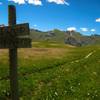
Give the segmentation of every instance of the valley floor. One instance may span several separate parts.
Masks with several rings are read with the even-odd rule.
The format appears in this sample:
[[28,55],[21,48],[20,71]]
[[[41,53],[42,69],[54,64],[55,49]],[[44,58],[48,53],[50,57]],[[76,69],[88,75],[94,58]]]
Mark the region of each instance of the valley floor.
[[[92,46],[76,47],[68,45],[63,44],[51,43],[47,43],[33,42],[33,48],[27,49],[19,49],[18,52],[18,62],[19,88],[20,100],[100,100],[100,50],[100,45]],[[10,100],[10,96],[9,77],[9,67],[8,50],[0,50],[0,100]]]

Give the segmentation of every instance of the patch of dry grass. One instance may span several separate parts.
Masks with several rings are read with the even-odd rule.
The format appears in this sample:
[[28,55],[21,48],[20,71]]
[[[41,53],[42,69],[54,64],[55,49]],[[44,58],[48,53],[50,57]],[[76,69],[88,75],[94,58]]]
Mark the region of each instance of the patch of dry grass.
[[18,52],[20,56],[21,57],[28,58],[32,57],[30,58],[40,58],[44,57],[49,58],[47,57],[51,58],[49,57],[53,58],[52,57],[54,58],[58,58],[64,56],[65,53],[70,51],[68,50],[70,49],[60,48],[33,48],[29,49],[19,49]]

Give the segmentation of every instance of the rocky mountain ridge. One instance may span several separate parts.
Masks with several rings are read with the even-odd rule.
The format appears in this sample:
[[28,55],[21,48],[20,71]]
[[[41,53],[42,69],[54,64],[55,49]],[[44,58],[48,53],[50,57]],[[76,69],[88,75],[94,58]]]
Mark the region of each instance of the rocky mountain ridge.
[[32,29],[30,30],[31,34],[31,37],[33,41],[46,41],[59,42],[63,42],[67,44],[78,46],[91,45],[96,44],[100,44],[100,35],[95,34],[90,36],[86,36],[81,34],[81,33],[74,31],[63,31],[56,29],[50,31],[44,32],[38,30]]

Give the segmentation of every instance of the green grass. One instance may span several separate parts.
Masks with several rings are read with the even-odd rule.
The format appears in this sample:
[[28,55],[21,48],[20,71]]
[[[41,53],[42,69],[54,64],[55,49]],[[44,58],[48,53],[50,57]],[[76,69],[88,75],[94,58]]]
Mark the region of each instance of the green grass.
[[[20,49],[18,53],[18,64],[19,84],[19,88],[20,100],[100,100],[100,77],[99,79],[100,71],[100,46],[94,46],[76,47],[72,47],[68,45],[54,43],[46,42],[48,43],[42,42],[43,43],[38,42],[37,44],[36,42],[32,44],[34,45],[32,46],[36,48],[28,49]],[[1,56],[0,59],[0,100],[9,100],[10,91],[9,82],[9,73],[8,60],[7,53],[4,52]],[[92,52],[95,51],[93,54],[86,59],[84,58],[90,53]]]

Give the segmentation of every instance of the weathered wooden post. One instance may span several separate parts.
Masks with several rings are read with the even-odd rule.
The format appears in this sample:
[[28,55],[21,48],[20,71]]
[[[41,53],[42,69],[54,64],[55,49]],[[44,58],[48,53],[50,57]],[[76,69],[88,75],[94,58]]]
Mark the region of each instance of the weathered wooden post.
[[11,5],[8,6],[8,11],[9,15],[8,18],[8,22],[9,26],[0,27],[0,49],[9,49],[9,57],[10,73],[10,82],[11,96],[11,100],[19,100],[18,84],[18,80],[17,65],[17,48],[30,48],[31,46],[31,40],[29,34],[30,36],[29,25],[28,23],[20,24],[17,25],[16,22],[16,10],[15,6]]
[[[11,95],[12,100],[19,100],[18,84],[18,79],[17,64],[17,49],[15,45],[16,40],[16,36],[13,37],[14,41],[13,44],[12,42],[13,47],[9,48],[9,57],[10,71],[10,81]],[[8,22],[9,26],[17,25],[16,24],[16,10],[15,6],[11,5],[9,5],[8,8],[8,14],[9,12],[8,18]]]

